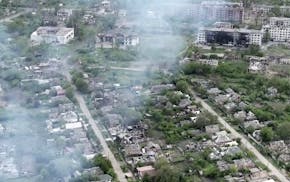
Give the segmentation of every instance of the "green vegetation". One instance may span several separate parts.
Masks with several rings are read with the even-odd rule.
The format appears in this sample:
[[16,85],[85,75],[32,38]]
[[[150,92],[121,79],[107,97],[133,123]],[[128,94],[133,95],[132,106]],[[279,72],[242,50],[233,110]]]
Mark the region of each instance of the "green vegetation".
[[264,127],[261,131],[261,137],[263,142],[267,142],[271,141],[274,137],[274,133],[272,129],[273,128],[268,127]]
[[89,87],[87,82],[85,81],[84,76],[82,72],[73,71],[72,74],[72,83],[75,84],[75,85],[79,92],[80,91],[82,93],[87,93],[89,91]]
[[93,164],[96,166],[99,166],[105,174],[109,174],[110,175],[114,178],[116,178],[116,174],[115,174],[111,163],[109,159],[106,158],[101,155],[96,155],[98,156],[95,156],[93,160]]

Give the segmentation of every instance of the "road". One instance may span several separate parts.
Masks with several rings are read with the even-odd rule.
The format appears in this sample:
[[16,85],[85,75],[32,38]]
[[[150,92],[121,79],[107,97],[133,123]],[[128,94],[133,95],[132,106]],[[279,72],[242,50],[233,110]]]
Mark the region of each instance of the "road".
[[8,22],[17,17],[25,14],[31,11],[32,10],[27,9],[25,10],[24,10],[20,12],[10,16],[2,18],[1,20],[0,18],[0,23],[7,22]]
[[285,175],[267,159],[247,140],[244,136],[239,133],[230,125],[220,116],[213,110],[211,106],[210,106],[202,99],[196,96],[196,94],[192,93],[195,98],[196,101],[201,103],[202,107],[212,114],[218,117],[218,122],[224,126],[226,130],[230,131],[233,136],[241,139],[241,142],[245,147],[246,148],[253,153],[260,162],[266,166],[267,166],[272,175],[276,176],[281,182],[289,182],[289,181]]
[[[93,118],[89,110],[83,97],[80,93],[76,92],[75,93],[75,97],[79,104],[81,110],[88,120],[88,121],[91,126],[101,145],[103,149],[103,155],[105,155],[111,162],[114,170],[117,175],[119,182],[127,182],[127,180],[125,177],[125,175],[122,170],[119,163],[116,159],[112,152],[108,146],[104,137],[102,134],[101,129],[96,123],[96,122]],[[71,80],[71,76],[68,72],[64,72],[65,75],[70,82]]]

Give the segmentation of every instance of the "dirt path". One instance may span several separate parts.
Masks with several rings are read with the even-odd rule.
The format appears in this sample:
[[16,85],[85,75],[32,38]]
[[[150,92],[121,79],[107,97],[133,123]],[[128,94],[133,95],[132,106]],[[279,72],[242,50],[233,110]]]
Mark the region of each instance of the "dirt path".
[[27,9],[28,10],[24,10],[20,12],[10,16],[0,19],[0,23],[7,22],[8,22],[17,17],[25,14],[31,11]]

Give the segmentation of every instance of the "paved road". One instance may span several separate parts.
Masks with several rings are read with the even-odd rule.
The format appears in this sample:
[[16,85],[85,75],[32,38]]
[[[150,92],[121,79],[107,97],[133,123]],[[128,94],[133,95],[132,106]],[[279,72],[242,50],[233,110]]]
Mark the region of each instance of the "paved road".
[[[91,114],[88,108],[82,95],[77,92],[76,91],[75,96],[76,98],[84,115],[87,117],[88,121],[92,128],[95,134],[99,140],[101,145],[103,148],[103,153],[111,162],[114,170],[117,175],[118,180],[121,182],[127,182],[127,180],[125,177],[125,175],[122,170],[119,163],[116,159],[112,152],[108,146],[103,135],[102,136],[101,128],[97,125],[95,120],[93,119]],[[65,73],[65,75],[69,81],[71,81],[71,77],[69,73]]]
[[24,10],[20,12],[10,16],[0,19],[0,23],[7,22],[8,22],[17,17],[27,13],[31,11],[28,9],[26,10]]
[[213,110],[211,106],[210,106],[202,99],[193,94],[195,96],[195,100],[198,102],[200,102],[203,107],[204,108],[212,114],[218,117],[218,122],[224,126],[225,128],[231,132],[233,136],[241,139],[241,143],[250,151],[256,156],[258,160],[266,166],[267,166],[270,171],[272,175],[276,176],[281,182],[288,182],[290,181],[278,168],[271,164],[269,160],[264,157],[246,138],[235,130],[232,126],[231,126],[221,117]]

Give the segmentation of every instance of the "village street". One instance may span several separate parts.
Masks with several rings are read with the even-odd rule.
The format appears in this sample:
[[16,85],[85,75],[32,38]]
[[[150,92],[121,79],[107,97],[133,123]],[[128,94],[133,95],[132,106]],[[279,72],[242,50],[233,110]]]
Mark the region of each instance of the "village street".
[[230,131],[233,136],[233,137],[242,139],[241,140],[241,142],[244,146],[246,148],[254,154],[260,162],[266,166],[268,166],[267,167],[272,175],[276,176],[281,182],[288,182],[289,180],[284,174],[267,159],[247,140],[244,136],[239,133],[229,124],[219,115],[213,110],[211,106],[206,103],[203,99],[199,98],[196,94],[192,92],[192,94],[197,102],[201,103],[202,107],[212,114],[216,116],[217,116],[218,120],[219,123],[224,126],[226,130]]
[[8,22],[15,18],[25,14],[31,11],[30,9],[26,9],[22,11],[13,15],[0,19],[0,23],[7,22]]
[[[108,146],[104,137],[102,134],[101,130],[97,124],[97,123],[93,118],[87,106],[83,97],[79,92],[75,92],[75,94],[74,94],[76,99],[79,104],[81,110],[87,119],[100,143],[103,149],[103,155],[104,155],[111,161],[114,171],[117,175],[118,180],[121,182],[126,182],[127,180],[125,177],[125,175],[122,170],[119,163],[112,152]],[[70,70],[66,70],[64,71],[63,72],[64,76],[70,81],[71,81],[71,76],[69,72],[68,71]]]

